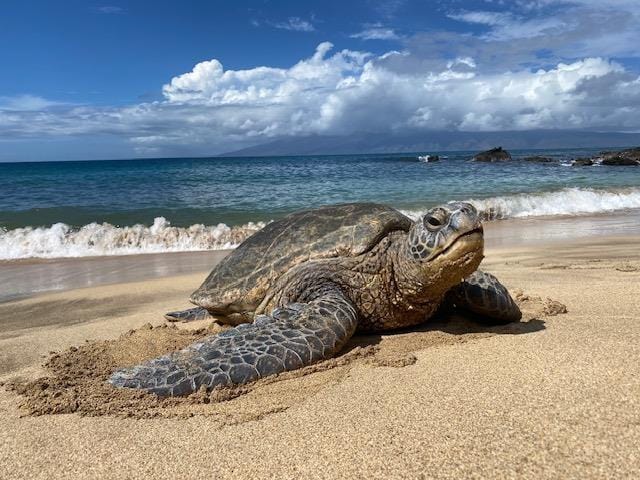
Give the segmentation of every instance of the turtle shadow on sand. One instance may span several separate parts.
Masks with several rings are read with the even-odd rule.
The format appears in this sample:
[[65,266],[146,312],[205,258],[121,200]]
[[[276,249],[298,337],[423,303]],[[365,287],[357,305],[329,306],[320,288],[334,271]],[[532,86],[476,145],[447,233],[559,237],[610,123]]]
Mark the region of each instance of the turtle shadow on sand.
[[462,313],[444,309],[427,322],[413,327],[404,327],[380,334],[366,334],[353,337],[343,352],[349,352],[354,349],[375,349],[373,364],[380,366],[393,366],[400,367],[416,363],[414,352],[428,348],[469,342],[499,335],[518,335],[534,333],[545,329],[547,318],[568,312],[566,306],[555,300],[526,294],[517,289],[514,296],[522,315],[521,321],[499,324],[493,324],[483,317],[469,312]]
[[453,335],[459,335],[480,334],[484,333],[496,335],[517,335],[530,333],[540,331],[545,329],[545,321],[538,318],[525,319],[521,321],[497,325],[484,322],[482,318],[476,315],[464,313],[465,314],[454,313],[448,314],[440,315],[421,325],[416,327],[404,327],[390,332],[386,332],[385,336],[397,334],[440,332]]
[[537,332],[545,329],[545,320],[536,317],[501,325],[494,325],[488,324],[480,317],[469,314],[448,313],[440,315],[421,325],[412,327],[404,327],[380,334],[364,334],[353,337],[344,350],[345,354],[355,349],[374,348],[375,352],[373,359],[373,364],[379,366],[394,366],[399,367],[413,364],[416,360],[413,352],[427,348],[470,342],[498,335],[519,335]]

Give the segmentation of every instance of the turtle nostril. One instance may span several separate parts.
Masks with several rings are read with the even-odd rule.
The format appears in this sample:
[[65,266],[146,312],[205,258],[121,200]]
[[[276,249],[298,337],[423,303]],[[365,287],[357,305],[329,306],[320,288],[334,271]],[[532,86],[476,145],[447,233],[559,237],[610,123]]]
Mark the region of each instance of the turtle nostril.
[[469,205],[470,206],[465,206],[461,208],[462,213],[466,215],[471,215],[475,213],[475,209],[474,207]]

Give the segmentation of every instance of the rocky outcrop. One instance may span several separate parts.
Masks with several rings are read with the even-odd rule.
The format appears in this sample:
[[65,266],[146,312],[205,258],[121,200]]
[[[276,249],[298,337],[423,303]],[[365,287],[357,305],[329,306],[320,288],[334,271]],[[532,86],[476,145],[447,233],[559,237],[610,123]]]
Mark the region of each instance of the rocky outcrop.
[[614,157],[602,158],[602,165],[617,166],[635,166],[640,165],[640,161],[635,159],[626,157],[618,156],[612,156]]
[[606,152],[601,152],[601,164],[611,166],[636,166],[640,165],[640,147],[637,147],[620,151]]
[[499,162],[508,161],[512,159],[510,153],[501,147],[497,147],[490,150],[484,151],[477,154],[473,157],[472,161],[485,162]]
[[588,158],[578,158],[573,160],[572,165],[573,166],[589,166],[594,165],[594,161],[592,159]]

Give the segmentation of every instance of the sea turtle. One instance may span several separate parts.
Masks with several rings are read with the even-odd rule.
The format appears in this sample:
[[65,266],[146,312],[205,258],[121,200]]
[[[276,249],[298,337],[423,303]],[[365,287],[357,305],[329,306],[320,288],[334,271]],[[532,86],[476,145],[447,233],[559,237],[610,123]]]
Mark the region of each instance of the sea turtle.
[[236,326],[220,334],[208,337],[183,349],[113,373],[108,382],[115,386],[141,389],[162,396],[185,395],[200,389],[248,383],[262,377],[300,368],[335,355],[356,331],[376,332],[419,324],[428,319],[442,306],[470,311],[492,324],[506,323],[519,320],[521,313],[506,289],[491,275],[476,270],[483,257],[483,229],[476,209],[470,203],[456,202],[434,207],[414,222],[392,207],[368,203],[333,205],[294,213],[271,223],[250,237],[213,269],[205,281],[192,295],[190,299],[198,308],[167,314],[168,320],[190,320],[211,317]]

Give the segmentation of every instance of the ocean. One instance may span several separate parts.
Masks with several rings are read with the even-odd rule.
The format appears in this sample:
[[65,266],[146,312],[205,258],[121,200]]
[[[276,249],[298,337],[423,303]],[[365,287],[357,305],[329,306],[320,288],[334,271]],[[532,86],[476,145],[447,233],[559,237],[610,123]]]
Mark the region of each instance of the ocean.
[[[570,159],[598,154],[602,149],[541,150],[511,151],[514,161],[488,164],[468,161],[475,152],[429,152],[447,157],[433,163],[418,162],[419,153],[360,155],[221,158],[223,157],[32,163],[0,163],[0,259],[50,258],[224,249],[233,247],[268,222],[296,210],[324,204],[363,201],[389,204],[411,215],[416,215],[439,203],[454,200],[470,200],[490,219],[590,214],[640,208],[640,167],[570,167]],[[554,163],[534,163],[521,160],[528,155],[543,155],[554,158]]]

